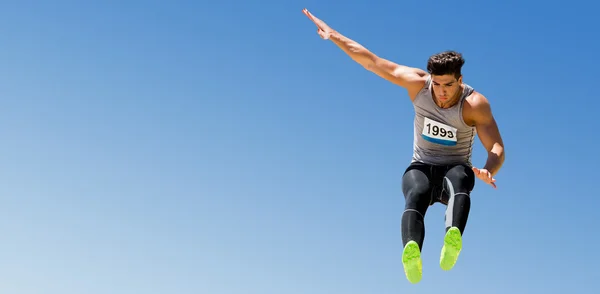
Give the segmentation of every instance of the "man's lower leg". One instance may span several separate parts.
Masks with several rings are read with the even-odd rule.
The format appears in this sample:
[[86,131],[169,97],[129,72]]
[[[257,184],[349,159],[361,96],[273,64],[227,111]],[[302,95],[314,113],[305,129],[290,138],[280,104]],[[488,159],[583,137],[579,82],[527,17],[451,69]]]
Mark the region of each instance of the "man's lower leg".
[[407,278],[411,283],[418,283],[422,277],[422,272],[421,251],[425,234],[424,217],[428,207],[431,202],[431,190],[429,176],[428,174],[431,170],[431,168],[422,164],[414,163],[408,168],[404,174],[402,180],[402,189],[405,199],[405,209],[402,216],[402,240],[404,246],[402,256],[403,267]]
[[466,225],[470,208],[470,196],[466,193],[457,193],[452,195],[448,204],[446,215],[446,233],[444,239],[444,244],[440,256],[440,267],[444,270],[449,270],[453,268],[457,261],[462,249],[462,238]]

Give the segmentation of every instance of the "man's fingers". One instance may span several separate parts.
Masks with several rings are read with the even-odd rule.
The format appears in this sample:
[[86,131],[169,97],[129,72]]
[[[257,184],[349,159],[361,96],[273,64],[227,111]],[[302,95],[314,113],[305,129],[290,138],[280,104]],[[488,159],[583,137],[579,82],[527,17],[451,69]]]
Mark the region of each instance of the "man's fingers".
[[313,15],[305,8],[304,7],[303,12],[311,21],[315,22],[315,24],[317,23]]
[[492,175],[487,169],[477,169],[479,168],[473,166],[472,169],[475,174],[476,177],[489,184],[495,188],[497,188],[496,183],[495,185],[496,180]]
[[311,18],[310,14],[306,8],[305,8],[302,10],[305,15],[310,18]]
[[325,25],[324,25],[323,21],[322,21],[313,15],[305,8],[304,7],[303,11],[306,16],[312,21],[313,21],[318,28],[322,30]]
[[485,169],[479,169],[475,167],[472,167],[472,169],[476,176],[485,182],[489,184],[495,188],[497,188],[496,183],[495,185],[496,180],[497,179],[493,178],[491,172]]

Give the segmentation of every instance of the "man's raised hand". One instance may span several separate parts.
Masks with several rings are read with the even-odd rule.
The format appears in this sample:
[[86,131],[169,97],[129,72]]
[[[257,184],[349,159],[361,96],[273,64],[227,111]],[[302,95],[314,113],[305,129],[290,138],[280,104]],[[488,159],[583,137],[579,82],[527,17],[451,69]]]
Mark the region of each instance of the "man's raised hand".
[[317,31],[320,37],[326,40],[328,40],[331,35],[333,31],[327,24],[313,15],[305,8],[304,7],[303,12],[310,20],[314,22],[318,29]]

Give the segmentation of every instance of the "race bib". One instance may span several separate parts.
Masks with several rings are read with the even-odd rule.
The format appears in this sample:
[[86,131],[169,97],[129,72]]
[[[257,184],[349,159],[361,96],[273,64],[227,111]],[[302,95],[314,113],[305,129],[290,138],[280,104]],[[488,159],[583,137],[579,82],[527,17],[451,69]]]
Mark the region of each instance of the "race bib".
[[447,125],[430,119],[425,116],[424,123],[422,133],[422,137],[426,140],[433,143],[449,146],[454,146],[457,142],[456,137],[456,133],[457,129],[453,127]]

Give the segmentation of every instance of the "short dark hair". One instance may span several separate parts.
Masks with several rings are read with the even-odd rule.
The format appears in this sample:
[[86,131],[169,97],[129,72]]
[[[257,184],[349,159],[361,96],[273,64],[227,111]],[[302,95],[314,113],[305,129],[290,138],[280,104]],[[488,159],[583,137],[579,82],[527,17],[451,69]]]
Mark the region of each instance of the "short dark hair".
[[452,74],[458,79],[461,75],[461,69],[465,62],[464,57],[463,59],[462,54],[455,51],[445,51],[433,55],[428,59],[427,68],[428,72],[433,75],[441,75]]

